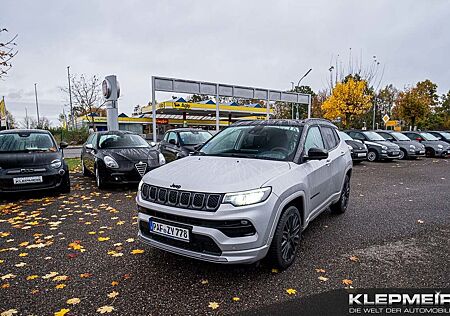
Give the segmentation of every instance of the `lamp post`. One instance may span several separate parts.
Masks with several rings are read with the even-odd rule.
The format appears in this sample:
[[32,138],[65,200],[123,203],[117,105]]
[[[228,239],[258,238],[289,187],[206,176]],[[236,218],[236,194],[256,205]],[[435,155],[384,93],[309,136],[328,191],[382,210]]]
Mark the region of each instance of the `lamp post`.
[[35,100],[37,115],[37,128],[39,128],[40,124],[39,109],[38,105],[37,88],[37,83],[34,84],[35,96]]
[[70,72],[70,66],[67,66],[68,82],[69,94],[70,112],[70,116],[72,128],[74,128],[74,122],[73,111],[72,100],[71,89]]
[[[312,70],[312,68],[310,68],[299,80],[296,87],[298,88],[300,87],[300,83]],[[292,119],[294,119],[294,104],[292,107]],[[296,118],[298,119],[299,118],[298,115],[299,117],[298,108],[298,103],[297,106],[297,114]],[[311,113],[308,113],[308,118],[310,114]],[[290,83],[294,84],[293,82]],[[293,89],[294,91],[294,86]]]

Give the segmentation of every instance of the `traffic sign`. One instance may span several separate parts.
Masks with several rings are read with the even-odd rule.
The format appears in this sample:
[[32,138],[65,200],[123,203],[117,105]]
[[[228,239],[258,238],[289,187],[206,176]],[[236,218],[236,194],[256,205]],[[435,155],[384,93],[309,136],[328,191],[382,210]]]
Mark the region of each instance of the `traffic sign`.
[[389,121],[390,117],[386,114],[385,114],[382,119],[383,119],[383,120],[385,124]]

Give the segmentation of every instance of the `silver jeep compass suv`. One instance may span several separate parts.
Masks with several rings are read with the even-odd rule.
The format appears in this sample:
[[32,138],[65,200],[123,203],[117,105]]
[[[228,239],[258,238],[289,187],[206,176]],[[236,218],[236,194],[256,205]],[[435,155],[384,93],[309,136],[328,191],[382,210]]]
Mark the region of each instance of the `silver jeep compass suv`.
[[349,199],[352,162],[347,144],[340,138],[336,127],[328,121],[320,119],[284,120],[250,121],[235,123],[208,140],[197,153],[148,172],[140,183],[136,200],[138,205],[139,238],[149,245],[178,254],[202,260],[220,263],[252,263],[267,256],[279,268],[284,269],[291,265],[295,258],[302,232],[312,220],[329,206],[333,212],[344,213]]

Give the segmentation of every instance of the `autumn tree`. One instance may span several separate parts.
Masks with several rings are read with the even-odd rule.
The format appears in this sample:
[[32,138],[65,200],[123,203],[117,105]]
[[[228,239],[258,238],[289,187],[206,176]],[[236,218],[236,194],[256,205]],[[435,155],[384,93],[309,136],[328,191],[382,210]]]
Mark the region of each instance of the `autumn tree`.
[[6,28],[0,28],[0,79],[2,79],[12,67],[12,62],[11,64],[12,59],[18,54],[17,45],[15,41],[19,35],[16,35],[3,40],[1,36],[9,32]]
[[[89,78],[88,78],[83,74],[79,76],[73,75],[70,77],[72,98],[73,102],[73,116],[85,116],[90,124],[88,125],[95,127],[95,122],[93,114],[101,115],[105,113],[101,90],[101,80],[95,75]],[[69,89],[65,87],[60,88],[68,97],[69,93]]]
[[348,128],[354,119],[366,113],[372,106],[372,95],[365,80],[356,80],[352,77],[348,77],[345,81],[337,83],[333,89],[331,96],[326,99],[322,105],[322,110],[324,114],[324,118],[331,120],[335,120],[340,119],[344,128]]

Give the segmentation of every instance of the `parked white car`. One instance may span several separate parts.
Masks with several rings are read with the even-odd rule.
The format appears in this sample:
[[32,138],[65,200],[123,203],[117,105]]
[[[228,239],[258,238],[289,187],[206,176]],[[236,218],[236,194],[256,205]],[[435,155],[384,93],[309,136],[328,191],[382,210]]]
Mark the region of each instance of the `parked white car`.
[[335,212],[344,213],[348,206],[352,162],[348,145],[339,137],[336,126],[323,119],[277,120],[239,122],[225,129],[206,142],[197,154],[178,160],[147,173],[141,181],[136,199],[139,211],[139,238],[149,245],[184,256],[220,263],[251,263],[268,256],[277,267],[284,269],[291,265],[295,259],[301,237],[301,233],[315,217],[329,207]]

